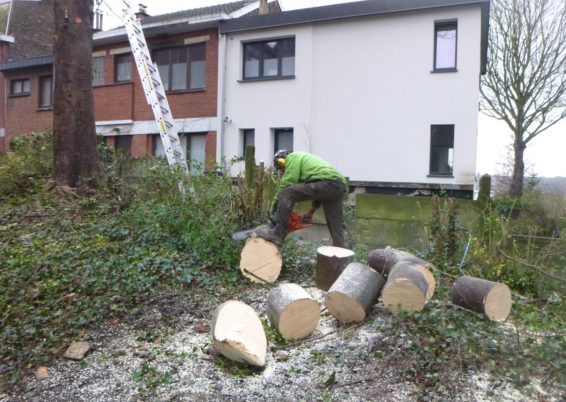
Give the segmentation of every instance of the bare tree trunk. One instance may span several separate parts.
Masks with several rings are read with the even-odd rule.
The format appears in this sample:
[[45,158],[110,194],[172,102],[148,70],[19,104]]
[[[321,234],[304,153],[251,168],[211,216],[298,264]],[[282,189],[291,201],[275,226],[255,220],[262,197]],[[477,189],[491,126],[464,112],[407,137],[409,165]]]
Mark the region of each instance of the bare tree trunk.
[[57,184],[77,187],[87,184],[97,169],[97,149],[92,88],[92,74],[91,70],[93,6],[92,0],[54,0],[53,5],[55,21],[54,56],[54,116],[53,120],[54,134],[54,179]]
[[526,146],[523,140],[518,139],[516,134],[516,139],[514,143],[514,161],[512,177],[509,192],[510,197],[521,197],[523,192],[524,178],[525,170],[524,157],[524,153]]

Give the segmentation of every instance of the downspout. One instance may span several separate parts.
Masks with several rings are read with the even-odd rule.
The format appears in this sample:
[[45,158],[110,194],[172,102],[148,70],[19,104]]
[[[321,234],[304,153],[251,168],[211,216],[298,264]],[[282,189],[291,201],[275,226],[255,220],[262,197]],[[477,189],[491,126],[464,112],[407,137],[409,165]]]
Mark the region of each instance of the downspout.
[[10,4],[9,11],[7,19],[6,26],[5,35],[8,35],[9,31],[9,27],[12,11],[13,4],[13,0],[10,0]]
[[219,146],[218,162],[223,163],[225,169],[227,167],[223,161],[225,148],[224,143],[225,125],[224,121],[225,109],[226,89],[227,59],[227,34],[220,34],[220,45],[223,49],[219,53],[221,68],[221,72],[219,77],[221,92],[219,104],[220,104],[219,111],[217,118],[219,127],[219,134],[218,138]]
[[3,148],[2,148],[4,152],[8,152],[7,143],[6,145],[7,131],[7,93],[8,93],[7,89],[8,85],[7,86],[8,81],[5,77],[4,75],[3,77],[3,84],[4,88],[2,96],[3,96],[3,116],[4,134],[2,138],[3,142]]

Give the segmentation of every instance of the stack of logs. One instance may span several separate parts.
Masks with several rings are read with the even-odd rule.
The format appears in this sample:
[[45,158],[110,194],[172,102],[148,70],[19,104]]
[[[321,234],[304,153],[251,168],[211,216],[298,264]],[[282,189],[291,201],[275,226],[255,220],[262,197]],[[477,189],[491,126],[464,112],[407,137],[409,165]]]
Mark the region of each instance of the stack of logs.
[[[434,295],[436,283],[431,270],[435,269],[434,265],[410,253],[389,247],[372,251],[368,256],[367,265],[354,261],[354,252],[343,248],[326,246],[318,248],[315,281],[317,287],[326,291],[325,304],[330,314],[342,323],[361,322],[366,318],[380,296],[384,306],[394,314],[404,311],[420,312]],[[232,299],[219,306],[215,312],[212,325],[213,345],[216,351],[233,360],[259,366],[264,366],[267,344],[265,333],[258,315],[250,306]],[[266,313],[272,327],[276,328],[285,339],[301,339],[309,336],[317,328],[320,318],[320,304],[299,285],[288,283],[275,287],[268,296]],[[451,299],[454,304],[487,315],[490,319],[499,321],[507,319],[511,306],[511,292],[506,285],[467,276],[463,276],[455,281],[451,289]],[[256,237],[248,240],[241,254],[240,268],[244,276],[254,282],[271,284],[277,280],[282,267],[282,257],[279,248],[269,241]]]

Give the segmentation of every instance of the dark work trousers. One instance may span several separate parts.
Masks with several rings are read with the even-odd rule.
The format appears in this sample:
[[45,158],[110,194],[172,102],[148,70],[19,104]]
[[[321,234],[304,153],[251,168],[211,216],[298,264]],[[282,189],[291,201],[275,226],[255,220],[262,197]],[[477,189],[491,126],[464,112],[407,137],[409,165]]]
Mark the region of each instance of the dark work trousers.
[[279,198],[275,215],[276,224],[273,230],[275,235],[283,241],[287,233],[287,225],[290,214],[296,202],[309,200],[318,201],[322,204],[327,225],[333,242],[333,246],[340,247],[345,247],[344,237],[343,210],[344,184],[329,180],[322,180],[292,185],[283,189]]

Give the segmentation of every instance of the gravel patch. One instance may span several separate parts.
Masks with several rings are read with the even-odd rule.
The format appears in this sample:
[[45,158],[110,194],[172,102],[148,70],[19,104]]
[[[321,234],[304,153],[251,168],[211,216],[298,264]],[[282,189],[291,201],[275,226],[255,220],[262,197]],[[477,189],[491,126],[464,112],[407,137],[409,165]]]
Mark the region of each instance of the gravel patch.
[[[176,296],[149,302],[119,322],[108,321],[79,340],[91,343],[91,351],[81,362],[58,357],[49,363],[46,376],[29,375],[24,383],[10,395],[0,395],[0,402],[17,401],[269,401],[364,401],[369,399],[395,401],[422,400],[492,401],[561,400],[549,390],[543,390],[534,383],[520,391],[501,380],[496,381],[486,373],[454,374],[453,384],[435,384],[434,393],[423,394],[415,380],[411,359],[402,353],[410,347],[402,334],[392,335],[391,327],[394,317],[377,304],[366,323],[353,326],[342,326],[324,310],[318,328],[307,340],[280,347],[271,344],[264,369],[247,368],[219,357],[211,349],[209,319],[217,305],[229,299],[236,299],[251,305],[264,320],[268,288],[256,286],[236,295],[220,290],[219,295],[201,294],[186,297]],[[302,285],[324,307],[324,291]]]

